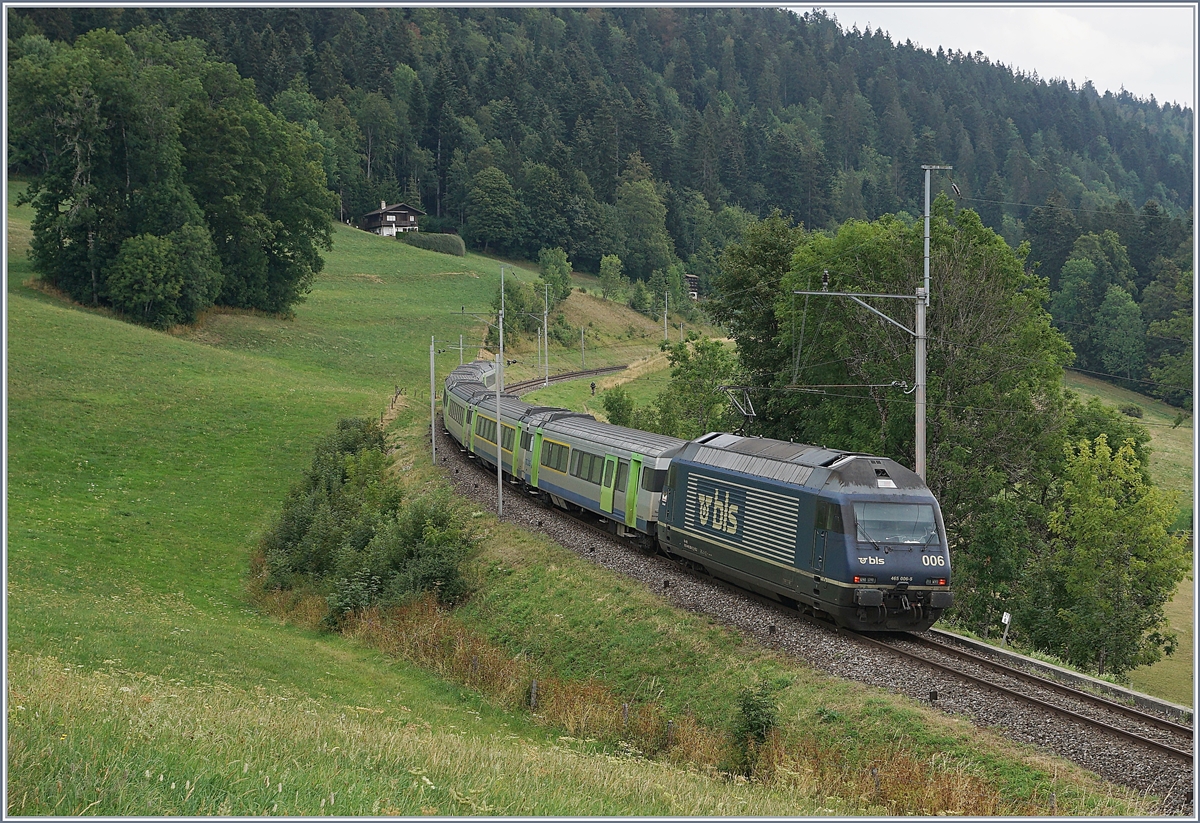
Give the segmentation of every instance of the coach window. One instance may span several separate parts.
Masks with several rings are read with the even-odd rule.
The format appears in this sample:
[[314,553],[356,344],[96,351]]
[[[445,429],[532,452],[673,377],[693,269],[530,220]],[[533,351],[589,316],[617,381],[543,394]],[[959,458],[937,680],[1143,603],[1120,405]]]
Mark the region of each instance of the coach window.
[[549,441],[545,441],[543,447],[541,463],[545,466],[565,474],[567,471],[570,450],[567,446]]
[[654,493],[661,492],[664,486],[667,470],[656,470],[649,467],[644,467],[642,474],[642,489]]
[[624,493],[626,491],[629,465],[626,461],[620,461],[616,481],[615,491]]

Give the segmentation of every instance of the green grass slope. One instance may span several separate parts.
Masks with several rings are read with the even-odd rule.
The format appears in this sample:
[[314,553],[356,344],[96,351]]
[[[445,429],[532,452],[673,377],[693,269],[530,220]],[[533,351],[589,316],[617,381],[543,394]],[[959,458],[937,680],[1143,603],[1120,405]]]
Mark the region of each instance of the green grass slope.
[[[458,309],[484,311],[499,281],[496,260],[443,257],[338,226],[328,266],[292,320],[212,311],[197,327],[157,334],[27,287],[28,210],[10,207],[7,248],[8,484],[7,557],[7,814],[192,815],[468,815],[773,815],[887,812],[851,786],[800,775],[774,783],[730,781],[678,764],[621,756],[543,725],[526,712],[501,709],[471,690],[355,641],[283,623],[251,607],[246,588],[249,554],[310,456],[313,441],[343,416],[380,414],[397,384],[405,389],[394,428],[399,461],[419,483],[442,482],[427,457],[429,338],[480,340],[483,330]],[[1141,811],[1140,801],[1049,760],[888,695],[830,682],[688,615],[682,615],[564,550],[505,529],[489,528],[473,570],[481,590],[460,619],[480,625],[513,655],[524,648],[558,677],[601,674],[612,689],[651,688],[719,725],[736,684],[785,668],[796,678],[782,700],[788,735],[805,736],[817,712],[845,740],[901,741],[913,758],[951,750],[949,774],[985,775],[1007,801],[1036,812],[1056,790],[1059,810],[1116,814]],[[641,358],[656,343],[627,316],[618,328],[600,328],[597,340]],[[457,363],[456,352],[437,356],[438,378]],[[736,675],[716,689],[721,671]]]

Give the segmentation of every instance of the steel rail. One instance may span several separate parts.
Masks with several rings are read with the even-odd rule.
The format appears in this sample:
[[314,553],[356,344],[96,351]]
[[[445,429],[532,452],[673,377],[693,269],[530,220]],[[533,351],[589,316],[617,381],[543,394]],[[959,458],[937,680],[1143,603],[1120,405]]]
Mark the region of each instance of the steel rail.
[[838,633],[850,636],[865,643],[920,662],[926,665],[1017,700],[1025,702],[1075,722],[1097,728],[1110,735],[1138,744],[1152,748],[1188,763],[1194,761],[1192,752],[1178,749],[1168,744],[1159,742],[1063,708],[998,684],[984,678],[975,676],[911,651],[905,650],[886,642],[838,627]]
[[1036,675],[957,647],[911,633],[905,639],[969,661],[996,672],[1072,698],[1097,705],[1107,710],[1189,739],[1193,739],[1193,728],[1137,709],[1133,707]]

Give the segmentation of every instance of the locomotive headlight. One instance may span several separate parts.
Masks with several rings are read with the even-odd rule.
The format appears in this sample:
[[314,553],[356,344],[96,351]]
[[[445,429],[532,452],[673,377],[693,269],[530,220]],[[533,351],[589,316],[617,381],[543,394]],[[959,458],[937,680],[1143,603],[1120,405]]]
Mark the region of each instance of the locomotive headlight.
[[926,585],[935,586],[944,586],[948,584],[947,578],[928,578],[926,581]]
[[876,577],[872,576],[862,576],[856,575],[852,577],[855,584],[871,584],[876,583]]

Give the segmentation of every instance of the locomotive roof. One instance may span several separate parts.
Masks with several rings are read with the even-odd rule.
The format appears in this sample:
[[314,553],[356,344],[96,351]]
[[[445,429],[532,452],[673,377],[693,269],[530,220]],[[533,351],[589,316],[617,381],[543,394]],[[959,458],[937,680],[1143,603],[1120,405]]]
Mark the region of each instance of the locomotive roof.
[[717,433],[712,433],[687,444],[678,457],[693,462],[809,487],[824,488],[831,482],[846,490],[911,489],[926,489],[925,485],[918,475],[893,460],[864,454],[769,439]]
[[677,450],[688,442],[677,438],[599,422],[590,416],[573,416],[568,418],[555,419],[550,427],[554,431],[568,436],[573,435],[599,445],[613,446],[648,456],[658,457]]

